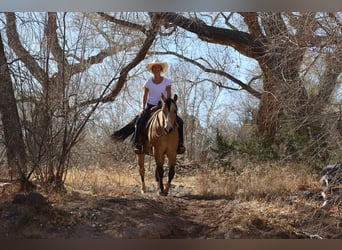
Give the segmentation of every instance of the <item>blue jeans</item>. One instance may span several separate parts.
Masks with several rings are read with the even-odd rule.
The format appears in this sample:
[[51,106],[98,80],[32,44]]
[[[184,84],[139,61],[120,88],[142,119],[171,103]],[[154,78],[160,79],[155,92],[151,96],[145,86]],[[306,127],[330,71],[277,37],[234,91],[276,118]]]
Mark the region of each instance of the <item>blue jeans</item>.
[[139,115],[136,121],[135,126],[135,130],[133,140],[133,145],[137,144],[141,133],[141,129],[146,123],[151,112],[151,108],[156,106],[148,103],[145,108],[145,109],[144,113]]

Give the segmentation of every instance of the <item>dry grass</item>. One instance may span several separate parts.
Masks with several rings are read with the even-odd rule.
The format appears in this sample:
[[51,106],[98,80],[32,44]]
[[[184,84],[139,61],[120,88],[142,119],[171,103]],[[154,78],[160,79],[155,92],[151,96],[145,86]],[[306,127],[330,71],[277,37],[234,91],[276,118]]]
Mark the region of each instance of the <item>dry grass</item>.
[[191,185],[196,187],[196,194],[203,196],[216,196],[229,197],[233,199],[249,200],[256,198],[264,198],[291,194],[297,190],[307,187],[317,188],[319,185],[318,180],[318,176],[309,171],[309,166],[290,164],[282,166],[269,163],[270,164],[257,165],[253,165],[245,167],[239,173],[232,171],[213,170],[205,167],[201,169],[197,175],[188,178],[182,177],[183,185],[190,183]]
[[299,165],[294,165],[276,166],[272,164],[266,164],[264,165],[257,165],[246,169],[241,175],[236,178],[238,184],[238,188],[237,192],[245,199],[256,197],[256,198],[270,196],[275,196],[285,194],[289,194],[305,186],[310,186],[317,185],[317,177],[309,171],[307,166]]
[[[242,161],[235,161],[234,170],[225,170],[223,165],[220,170],[218,167],[213,168],[207,165],[196,165],[190,172],[182,174],[176,169],[176,174],[172,184],[181,185],[191,190],[191,194],[196,195],[205,196],[209,198],[215,196],[243,200],[250,200],[254,199],[288,195],[306,187],[317,189],[321,188],[318,182],[320,177],[312,173],[310,166],[303,164],[297,164],[291,163],[282,165],[273,163],[255,164],[249,163],[247,164]],[[81,169],[72,168],[68,172],[65,184],[68,191],[81,191],[93,194],[128,193],[136,192],[136,190],[132,190],[132,186],[140,187],[140,178],[137,166],[133,167],[127,164],[115,165],[107,163],[100,166],[88,166]],[[154,174],[154,161],[150,162],[146,161],[146,185],[149,186],[155,185]],[[1,176],[7,176],[7,173],[3,173],[5,168],[1,168]]]
[[[309,171],[309,166],[290,164],[282,166],[269,163],[269,164],[247,166],[238,174],[232,171],[220,171],[216,169],[210,169],[206,166],[202,166],[197,169],[196,174],[184,174],[180,175],[176,169],[176,175],[173,182],[176,185],[181,185],[192,189],[195,195],[208,196],[217,196],[245,200],[286,195],[307,186],[314,187],[318,185],[318,177]],[[104,168],[94,167],[90,167],[80,170],[71,170],[68,174],[66,182],[66,186],[71,190],[80,190],[96,194],[127,192],[132,193],[132,186],[140,186],[140,177],[137,168],[130,169],[128,165],[113,168],[111,167]],[[154,166],[146,167],[146,185],[155,185],[153,174]]]
[[123,192],[127,192],[127,187],[134,185],[139,185],[138,173],[134,173],[130,170],[128,166],[115,167],[115,168],[110,167],[102,168],[95,166],[91,166],[84,169],[73,169],[69,170],[65,184],[69,191],[80,191],[89,192],[93,194],[118,193]]

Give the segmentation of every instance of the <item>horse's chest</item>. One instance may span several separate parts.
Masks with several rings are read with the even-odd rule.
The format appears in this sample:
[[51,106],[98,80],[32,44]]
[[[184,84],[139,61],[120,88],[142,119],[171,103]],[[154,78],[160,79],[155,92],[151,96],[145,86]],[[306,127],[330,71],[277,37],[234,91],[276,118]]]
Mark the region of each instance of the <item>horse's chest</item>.
[[162,130],[161,130],[159,135],[158,133],[154,136],[150,138],[149,139],[150,142],[152,146],[155,146],[162,147],[160,146],[169,147],[173,145],[178,145],[178,135],[176,131],[172,131],[171,133],[167,133],[167,134]]

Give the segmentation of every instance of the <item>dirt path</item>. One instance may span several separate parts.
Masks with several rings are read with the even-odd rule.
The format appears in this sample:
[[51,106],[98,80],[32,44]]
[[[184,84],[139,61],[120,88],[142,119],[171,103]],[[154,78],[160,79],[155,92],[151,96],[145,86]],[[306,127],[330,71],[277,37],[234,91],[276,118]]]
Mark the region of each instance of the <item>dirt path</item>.
[[272,200],[259,200],[245,201],[222,199],[210,199],[198,196],[168,197],[161,197],[153,193],[142,195],[134,193],[129,194],[97,196],[73,192],[62,197],[50,197],[48,206],[39,209],[35,209],[22,204],[11,204],[12,196],[1,196],[0,211],[0,238],[77,238],[81,239],[88,238],[125,238],[129,239],[188,238],[294,238],[341,238],[342,234],[339,224],[341,220],[340,211],[336,211],[317,208],[317,204],[311,203],[299,197],[286,199]]

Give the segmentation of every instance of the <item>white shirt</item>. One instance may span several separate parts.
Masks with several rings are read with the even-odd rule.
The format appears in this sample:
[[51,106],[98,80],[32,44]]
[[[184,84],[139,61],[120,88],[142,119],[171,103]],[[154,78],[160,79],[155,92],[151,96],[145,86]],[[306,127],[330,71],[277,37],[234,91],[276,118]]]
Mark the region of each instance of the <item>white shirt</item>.
[[163,76],[163,80],[161,83],[157,84],[154,83],[152,78],[148,79],[144,84],[143,87],[147,88],[149,90],[148,94],[147,103],[154,105],[157,105],[158,103],[161,99],[161,95],[162,93],[165,97],[166,95],[166,87],[171,85],[171,84],[170,80],[164,77]]

